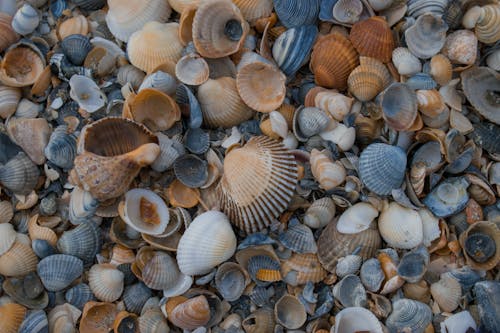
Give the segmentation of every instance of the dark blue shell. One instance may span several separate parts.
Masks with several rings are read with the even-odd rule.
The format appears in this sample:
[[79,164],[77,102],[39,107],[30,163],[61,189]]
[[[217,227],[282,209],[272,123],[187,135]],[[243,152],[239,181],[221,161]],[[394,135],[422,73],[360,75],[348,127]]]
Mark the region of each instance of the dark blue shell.
[[188,125],[191,128],[198,128],[201,126],[203,119],[200,105],[194,94],[192,92],[187,86],[183,84],[178,84],[176,91],[176,101],[181,108],[186,110],[189,114],[189,118]]
[[304,25],[315,24],[317,20],[319,12],[321,0],[274,0],[273,2],[276,13],[283,24],[285,26],[288,28],[298,27]]
[[500,282],[496,281],[483,281],[475,283],[473,291],[479,308],[480,325],[480,329],[486,332],[500,332],[500,297],[499,299],[500,291]]
[[[465,177],[458,177],[454,178],[449,178],[442,182],[431,191],[422,201],[429,209],[432,213],[438,217],[447,217],[455,214],[461,211],[466,206],[469,199],[467,188],[469,183]],[[459,191],[459,198],[454,202],[446,202],[446,193],[449,191]]]
[[199,128],[191,128],[186,131],[185,137],[185,145],[187,149],[191,152],[195,154],[203,154],[209,149],[210,145],[210,141],[209,134],[203,130]]
[[72,64],[79,66],[83,64],[88,54],[93,47],[88,38],[85,36],[78,34],[74,34],[66,37],[61,43],[61,47],[63,52]]
[[319,19],[323,21],[332,22],[334,21],[333,14],[333,8],[338,1],[339,0],[322,0],[320,5],[319,18]]
[[24,320],[18,330],[19,333],[49,333],[49,328],[47,316],[44,310],[34,310],[33,311],[29,311],[26,315]]
[[78,6],[82,9],[87,10],[94,10],[101,9],[106,4],[106,0],[72,0],[73,3]]
[[50,5],[50,10],[52,14],[55,18],[57,18],[61,17],[64,10],[68,8],[67,1],[65,0],[51,0]]

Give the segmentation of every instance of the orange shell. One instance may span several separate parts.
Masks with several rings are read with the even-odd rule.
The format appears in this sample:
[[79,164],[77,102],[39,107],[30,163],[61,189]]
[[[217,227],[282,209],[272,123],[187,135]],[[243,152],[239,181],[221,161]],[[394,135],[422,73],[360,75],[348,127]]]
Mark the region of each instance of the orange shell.
[[375,58],[387,64],[391,59],[393,50],[395,45],[391,30],[385,19],[383,17],[375,16],[362,21],[358,22],[352,26],[350,34],[350,39],[354,47],[359,53],[361,55]]
[[281,113],[287,122],[288,128],[292,128],[293,126],[293,118],[296,108],[292,105],[284,103],[276,110],[280,113]]
[[318,85],[329,88],[335,88],[344,91],[347,87],[347,79],[349,75],[359,64],[358,54],[349,40],[340,34],[336,33],[332,33],[323,37],[319,37],[314,46],[311,56],[310,66],[311,70],[315,75],[315,81]]
[[181,42],[185,45],[192,41],[192,26],[194,18],[197,8],[197,6],[189,6],[183,10],[181,16],[179,20],[179,38]]
[[307,93],[305,97],[304,104],[305,107],[315,107],[315,99],[317,95],[321,92],[325,92],[329,91],[328,89],[321,87],[318,86],[311,88]]
[[175,207],[191,208],[197,205],[199,201],[200,194],[198,188],[192,188],[188,187],[183,184],[176,178],[169,186],[167,189],[167,193],[169,200],[170,204]]
[[139,326],[138,316],[136,314],[125,311],[120,311],[117,315],[114,321],[113,326],[114,333],[140,333]]
[[200,295],[187,300],[179,304],[172,310],[168,319],[176,326],[180,328],[189,330],[193,330],[199,327],[207,324],[211,317],[210,308],[207,298],[203,295]]
[[61,40],[70,35],[75,34],[87,35],[89,31],[89,25],[86,17],[82,15],[77,15],[64,21],[58,25],[56,31],[57,37]]
[[41,53],[37,52],[36,47],[32,48],[30,45],[21,43],[7,50],[0,65],[0,81],[4,84],[13,87],[21,87],[33,85],[44,70],[45,66],[45,59],[42,58]]
[[433,89],[431,90],[417,90],[416,93],[418,109],[423,114],[429,117],[434,117],[440,114],[444,110],[445,106],[443,99],[440,93],[437,90]]
[[19,328],[23,321],[27,310],[26,308],[18,304],[14,303],[7,303],[0,306],[0,329],[2,333],[17,333]]
[[242,14],[246,20],[252,23],[262,18],[267,18],[272,14],[273,10],[273,2],[270,0],[232,0],[239,8]]
[[255,278],[261,281],[272,282],[276,281],[280,281],[282,278],[281,274],[279,270],[265,269],[259,269],[256,273]]
[[116,305],[112,303],[90,301],[85,304],[83,311],[82,317],[80,323],[80,332],[93,333],[107,333],[112,330],[115,318],[118,312]]
[[[321,281],[326,277],[327,273],[320,263],[316,254],[304,254],[294,253],[290,258],[283,262],[281,266],[281,271],[284,279],[288,284],[295,285],[301,285],[310,281],[314,283],[317,283]],[[290,273],[292,273],[290,277],[286,277]],[[292,281],[287,279],[292,278]]]

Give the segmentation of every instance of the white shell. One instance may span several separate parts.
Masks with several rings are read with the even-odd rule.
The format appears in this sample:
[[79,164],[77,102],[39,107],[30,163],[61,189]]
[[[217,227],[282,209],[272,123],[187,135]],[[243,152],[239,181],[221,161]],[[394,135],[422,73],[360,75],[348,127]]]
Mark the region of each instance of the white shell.
[[414,55],[410,52],[408,48],[400,47],[394,49],[392,55],[392,60],[400,75],[412,75],[422,71],[422,66],[420,60]]
[[319,135],[324,139],[332,142],[336,144],[342,151],[346,151],[352,148],[354,144],[356,136],[355,127],[348,127],[341,123],[339,123],[334,129],[320,133]]
[[277,111],[273,111],[269,114],[269,118],[271,123],[272,131],[278,135],[283,139],[287,137],[288,133],[288,127],[287,122],[283,115]]
[[326,190],[330,190],[344,182],[346,177],[346,171],[343,165],[338,161],[334,162],[329,155],[325,150],[321,151],[321,152],[314,148],[311,153],[310,161],[311,167],[311,171],[314,177],[320,185],[320,187]]
[[12,23],[12,27],[18,34],[23,35],[27,35],[31,33],[36,29],[39,24],[40,20],[38,13],[32,6],[28,4],[24,4],[16,13],[13,18]]
[[430,286],[430,291],[433,298],[435,302],[437,302],[442,311],[450,312],[454,311],[458,306],[460,302],[462,295],[462,288],[459,282],[454,278],[450,276],[442,276],[438,282],[434,283]]
[[163,172],[172,166],[175,160],[180,156],[185,154],[185,150],[184,145],[174,139],[171,139],[167,136],[159,132],[155,135],[157,135],[159,142],[160,149],[160,153],[156,159],[151,165],[152,169],[158,172]]
[[360,202],[348,208],[340,217],[338,221],[336,226],[338,231],[345,234],[355,234],[368,229],[373,220],[378,216],[379,212],[370,203]]
[[321,228],[327,225],[335,216],[336,208],[334,201],[328,197],[324,197],[314,201],[305,213],[304,218],[304,224],[312,228]]
[[117,269],[111,264],[95,264],[90,268],[88,278],[90,288],[95,296],[100,300],[106,302],[114,302],[121,296],[124,286],[124,273]]
[[[160,196],[150,190],[136,188],[129,191],[125,194],[125,200],[123,208],[123,219],[127,225],[131,226],[134,229],[139,232],[151,235],[160,235],[168,225],[170,217],[168,208],[166,204]],[[140,202],[143,197],[145,199],[154,205],[160,221],[156,224],[144,222],[140,214]]]
[[477,328],[477,326],[469,311],[463,311],[455,314],[447,318],[447,319],[440,323],[441,332],[456,333],[466,333],[471,327],[475,331]]
[[380,323],[376,317],[368,310],[364,308],[360,307],[349,307],[340,311],[335,317],[335,328],[334,333],[346,333],[362,331],[368,331],[372,333],[383,333],[382,327]]
[[105,95],[93,80],[85,76],[81,75],[73,75],[69,82],[71,88],[70,93],[71,98],[78,103],[79,107],[87,112],[92,113],[97,111],[105,105],[107,100]]
[[379,230],[382,237],[390,247],[401,249],[411,249],[423,242],[423,230],[422,221],[419,214],[413,210],[402,206],[395,202],[392,202],[382,210],[378,223]]
[[177,261],[181,272],[187,275],[198,275],[207,273],[213,268],[219,264],[227,260],[234,254],[236,247],[236,238],[228,218],[225,214],[217,211],[208,211],[195,218],[184,233],[179,242],[177,250]]
[[175,78],[169,74],[162,71],[157,71],[145,77],[144,81],[140,84],[139,91],[149,88],[153,88],[158,90],[168,95],[171,95],[175,93],[177,85]]
[[338,121],[342,121],[349,112],[353,103],[354,98],[348,97],[344,95],[334,91],[320,91],[315,97],[314,102],[316,107],[320,108],[329,112],[332,116],[332,117]]
[[17,106],[17,108],[14,116],[20,118],[36,118],[38,115],[43,109],[43,104],[37,103],[35,103],[27,99],[23,98],[19,103]]
[[432,241],[440,237],[439,219],[435,216],[427,209],[419,209],[418,212],[422,221],[423,231],[423,243],[426,247],[430,246]]

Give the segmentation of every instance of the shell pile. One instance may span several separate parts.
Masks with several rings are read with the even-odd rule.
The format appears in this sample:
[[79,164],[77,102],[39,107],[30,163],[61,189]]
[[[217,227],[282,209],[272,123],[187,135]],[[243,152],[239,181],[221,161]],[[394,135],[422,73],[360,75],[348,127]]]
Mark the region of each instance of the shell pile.
[[500,0],[0,0],[0,333],[206,333],[432,333],[500,333]]

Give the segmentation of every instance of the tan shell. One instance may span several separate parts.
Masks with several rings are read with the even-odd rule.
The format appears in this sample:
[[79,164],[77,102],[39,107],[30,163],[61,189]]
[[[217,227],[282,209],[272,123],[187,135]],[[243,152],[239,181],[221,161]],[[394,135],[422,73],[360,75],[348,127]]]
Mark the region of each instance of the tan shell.
[[272,14],[273,10],[273,0],[234,0],[233,2],[238,6],[242,14],[246,20],[253,24],[259,19],[268,17]]
[[452,76],[452,65],[449,59],[445,56],[441,54],[437,54],[431,58],[430,65],[430,72],[429,72],[436,82],[441,85],[445,85],[451,80]]
[[284,294],[276,303],[274,309],[275,317],[277,322],[282,325],[286,328],[291,329],[297,329],[305,323],[307,316],[304,305],[294,296],[288,294]]
[[335,215],[336,209],[335,202],[331,198],[327,197],[323,197],[313,202],[306,211],[304,217],[304,224],[312,228],[321,228],[325,226],[332,220]]
[[405,297],[419,301],[424,303],[428,303],[430,299],[430,290],[429,286],[426,281],[422,279],[422,280],[419,281],[415,283],[407,283],[403,286],[403,290]]
[[31,240],[39,239],[46,240],[50,244],[55,247],[57,242],[58,238],[55,232],[51,229],[47,227],[40,226],[38,223],[38,219],[39,215],[37,214],[30,218],[28,225],[28,232]]
[[192,27],[194,16],[196,12],[197,8],[197,6],[189,6],[183,11],[179,20],[179,38],[181,42],[185,45],[192,41]]
[[394,46],[394,42],[391,30],[384,17],[378,16],[374,16],[353,25],[349,37],[354,47],[358,52],[362,56],[372,57],[377,59],[384,63],[390,62]]
[[40,52],[34,45],[21,42],[10,47],[5,53],[0,65],[0,81],[4,84],[13,87],[22,87],[34,84],[45,68],[45,60]]
[[96,297],[98,299],[105,302],[114,302],[121,296],[124,286],[124,274],[113,265],[111,264],[95,264],[90,268],[88,278],[90,287],[93,293]]
[[11,248],[0,257],[0,274],[7,276],[20,276],[25,275],[31,272],[36,271],[36,267],[38,263],[38,258],[33,251],[30,245],[24,244],[17,240],[11,247]]
[[192,6],[195,8],[197,7],[200,1],[201,0],[168,0],[168,2],[173,9],[179,13],[183,13],[186,8]]
[[20,37],[12,28],[11,24],[13,17],[3,12],[0,12],[0,52],[1,52],[11,45],[15,43]]
[[51,134],[51,130],[46,119],[42,118],[10,118],[10,119],[7,125],[7,130],[12,140],[21,147],[35,164],[42,165],[46,160],[44,150],[48,143]]
[[175,70],[177,78],[183,83],[194,86],[200,85],[207,81],[209,77],[209,67],[207,63],[203,58],[196,54],[188,54],[184,56],[177,62]]
[[272,138],[277,140],[286,138],[289,132],[287,131],[289,130],[286,119],[284,118],[282,114],[277,111],[271,111],[268,118],[263,117],[260,126],[262,133]]
[[14,215],[14,212],[12,204],[8,201],[0,201],[0,224],[6,223],[10,222]]
[[246,333],[272,332],[275,326],[274,315],[272,309],[264,308],[259,308],[248,316],[242,322],[242,326]]
[[98,302],[90,301],[85,304],[83,311],[82,316],[79,327],[80,332],[97,333],[103,333],[108,332],[113,329],[113,325],[116,315],[118,314],[118,310],[115,304],[103,302]]
[[19,328],[23,321],[27,310],[25,307],[15,303],[7,303],[0,305],[0,322],[1,322],[0,326],[3,333],[17,333]]
[[328,91],[322,91],[318,92],[314,98],[314,106],[315,106],[329,112],[334,119],[338,121],[342,121],[346,115],[350,112],[354,99],[345,95],[332,90]]
[[[68,303],[64,303],[53,308],[48,314],[48,324],[50,332],[63,332],[76,333],[76,325],[82,313],[79,309],[72,305]],[[80,323],[80,328],[82,327]]]
[[375,58],[371,58],[362,56],[360,58],[360,65],[353,70],[350,74],[347,81],[349,90],[357,99],[363,102],[370,101],[390,84],[392,80],[392,77],[384,64]]
[[461,300],[462,294],[462,288],[459,282],[455,278],[448,276],[442,276],[438,282],[434,283],[430,286],[430,291],[435,302],[437,302],[441,310],[448,312],[453,312],[458,306]]
[[169,313],[168,318],[172,323],[174,325],[183,329],[189,330],[193,330],[199,327],[207,324],[211,317],[209,303],[204,295],[199,295],[183,302],[174,307],[172,311]]
[[281,275],[283,276],[283,280],[288,284],[293,286],[302,285],[310,281],[310,282],[317,283],[321,281],[326,277],[327,273],[321,265],[316,254],[304,254],[294,253],[291,257],[282,263],[281,268]]
[[4,223],[0,224],[0,256],[7,252],[13,245],[16,240],[17,236],[17,234],[12,225],[8,223]]
[[473,64],[476,60],[478,40],[472,31],[468,30],[457,30],[447,36],[445,43],[441,51],[452,63],[456,63],[460,64],[469,65]]
[[136,314],[128,312],[123,310],[119,312],[116,316],[115,321],[114,319],[113,329],[115,333],[120,333],[124,332],[129,333],[141,333],[139,326],[138,316]]
[[388,243],[389,246],[401,249],[410,249],[415,247],[423,241],[423,230],[422,221],[418,213],[411,209],[402,206],[395,202],[392,202],[385,206],[380,215],[378,222],[379,231],[384,240]]
[[434,90],[417,90],[416,93],[418,110],[423,114],[429,117],[434,117],[441,113],[445,107],[443,99],[441,95],[437,90],[433,89]]
[[342,164],[338,161],[334,162],[329,155],[326,150],[321,151],[321,152],[314,148],[311,152],[310,162],[311,164],[311,170],[314,177],[320,185],[320,187],[326,190],[330,190],[340,185],[345,181],[346,175],[346,171]]
[[[463,22],[464,27],[469,28],[474,28],[474,31],[479,41],[483,43],[490,44],[494,43],[500,39],[500,4],[491,4],[481,7],[475,6],[469,9],[469,11],[464,15]],[[467,20],[471,19],[471,16],[476,16],[470,22]]]
[[64,21],[57,26],[56,32],[59,40],[62,40],[68,36],[74,34],[87,35],[89,31],[89,24],[86,17],[82,15],[77,15]]
[[16,87],[11,87],[0,84],[0,118],[6,119],[7,118],[15,113],[20,100],[22,95],[20,89]]

